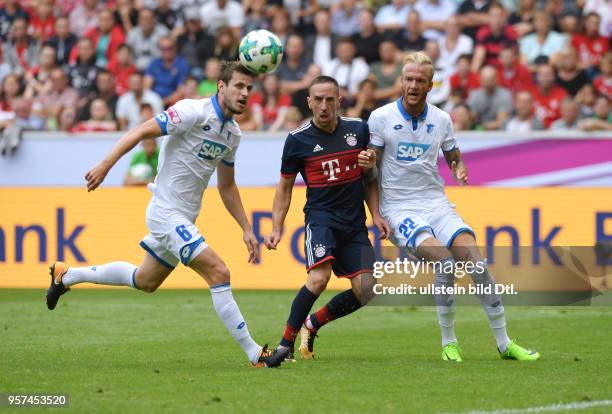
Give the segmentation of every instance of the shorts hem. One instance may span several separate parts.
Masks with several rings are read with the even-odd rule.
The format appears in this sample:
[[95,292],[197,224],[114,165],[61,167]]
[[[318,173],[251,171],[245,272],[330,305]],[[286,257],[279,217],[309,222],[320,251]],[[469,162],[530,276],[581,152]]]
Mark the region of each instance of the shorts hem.
[[465,227],[459,229],[450,237],[448,242],[446,246],[448,248],[450,248],[456,237],[462,233],[466,232],[471,234],[475,238],[476,236],[474,232],[471,228]]
[[335,257],[331,255],[330,255],[323,258],[316,262],[312,265],[308,267],[307,266],[307,271],[309,271],[321,264],[327,261],[331,260],[335,260]]
[[140,245],[144,250],[161,264],[168,268],[168,269],[173,270],[176,268],[172,265],[167,262],[160,257],[143,241],[142,242],[141,240]]
[[336,274],[336,277],[341,278],[351,279],[361,274],[366,273],[372,273],[373,271],[373,269],[361,269],[351,274],[345,275],[340,275]]

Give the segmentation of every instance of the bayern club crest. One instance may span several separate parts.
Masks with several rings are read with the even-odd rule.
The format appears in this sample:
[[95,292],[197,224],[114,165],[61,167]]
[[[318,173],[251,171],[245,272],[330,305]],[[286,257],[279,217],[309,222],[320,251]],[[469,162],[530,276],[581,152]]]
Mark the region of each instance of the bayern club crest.
[[317,258],[320,258],[324,256],[326,251],[326,249],[324,245],[320,245],[320,244],[315,246],[314,253]]
[[350,146],[356,146],[358,141],[356,135],[352,133],[348,133],[344,135],[344,136],[346,143]]

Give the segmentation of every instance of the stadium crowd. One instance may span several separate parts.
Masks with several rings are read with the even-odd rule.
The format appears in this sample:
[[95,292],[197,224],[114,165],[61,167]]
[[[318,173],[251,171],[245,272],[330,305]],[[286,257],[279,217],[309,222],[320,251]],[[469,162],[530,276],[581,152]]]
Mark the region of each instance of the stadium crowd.
[[450,112],[457,130],[612,130],[610,103],[612,96],[612,53],[609,48],[612,30],[612,2],[604,0],[393,0],[390,4],[374,0],[243,0],[242,4],[233,0],[111,0],[5,0],[0,8],[0,128],[75,132],[127,130],[181,99],[205,97],[215,94],[220,60],[237,58],[239,38],[251,29],[269,29],[279,36],[285,48],[284,60],[275,73],[261,77],[246,112],[237,117],[243,131],[295,129],[307,116],[306,97],[308,83],[320,73],[335,77],[340,82],[345,115],[367,119],[373,109],[400,96],[399,76],[406,51],[424,50],[435,63],[436,70],[430,102]]

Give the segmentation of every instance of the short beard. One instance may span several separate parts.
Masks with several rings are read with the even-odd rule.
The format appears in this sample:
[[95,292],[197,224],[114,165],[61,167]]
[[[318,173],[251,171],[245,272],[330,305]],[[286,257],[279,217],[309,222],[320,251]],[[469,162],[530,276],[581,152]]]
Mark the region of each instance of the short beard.
[[224,104],[227,109],[234,115],[238,115],[243,113],[246,109],[246,106],[244,110],[239,110],[233,106],[227,98],[226,96],[224,99]]

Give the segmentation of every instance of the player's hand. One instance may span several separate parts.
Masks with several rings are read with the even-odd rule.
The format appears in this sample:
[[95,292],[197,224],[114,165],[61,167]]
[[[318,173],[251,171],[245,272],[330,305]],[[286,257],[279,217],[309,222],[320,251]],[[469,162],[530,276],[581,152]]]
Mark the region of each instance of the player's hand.
[[376,164],[376,153],[373,149],[369,148],[361,151],[358,155],[358,165],[366,169],[372,169]]
[[456,160],[451,163],[451,170],[454,177],[457,182],[461,185],[468,185],[468,173],[467,168],[464,162],[459,160],[458,164]]
[[387,222],[382,216],[378,215],[375,217],[373,217],[373,222],[376,227],[377,227],[379,234],[379,239],[382,240],[388,239],[388,237],[390,237],[392,231],[390,226]]
[[281,232],[279,231],[274,231],[264,237],[264,243],[268,250],[276,250],[277,246],[281,239]]
[[246,245],[247,249],[249,253],[248,263],[253,263],[259,259],[259,243],[255,235],[252,230],[248,230],[243,233],[243,240]]
[[95,190],[104,180],[110,169],[110,166],[103,161],[94,167],[88,172],[86,173],[85,177],[87,184],[87,188],[88,192]]

